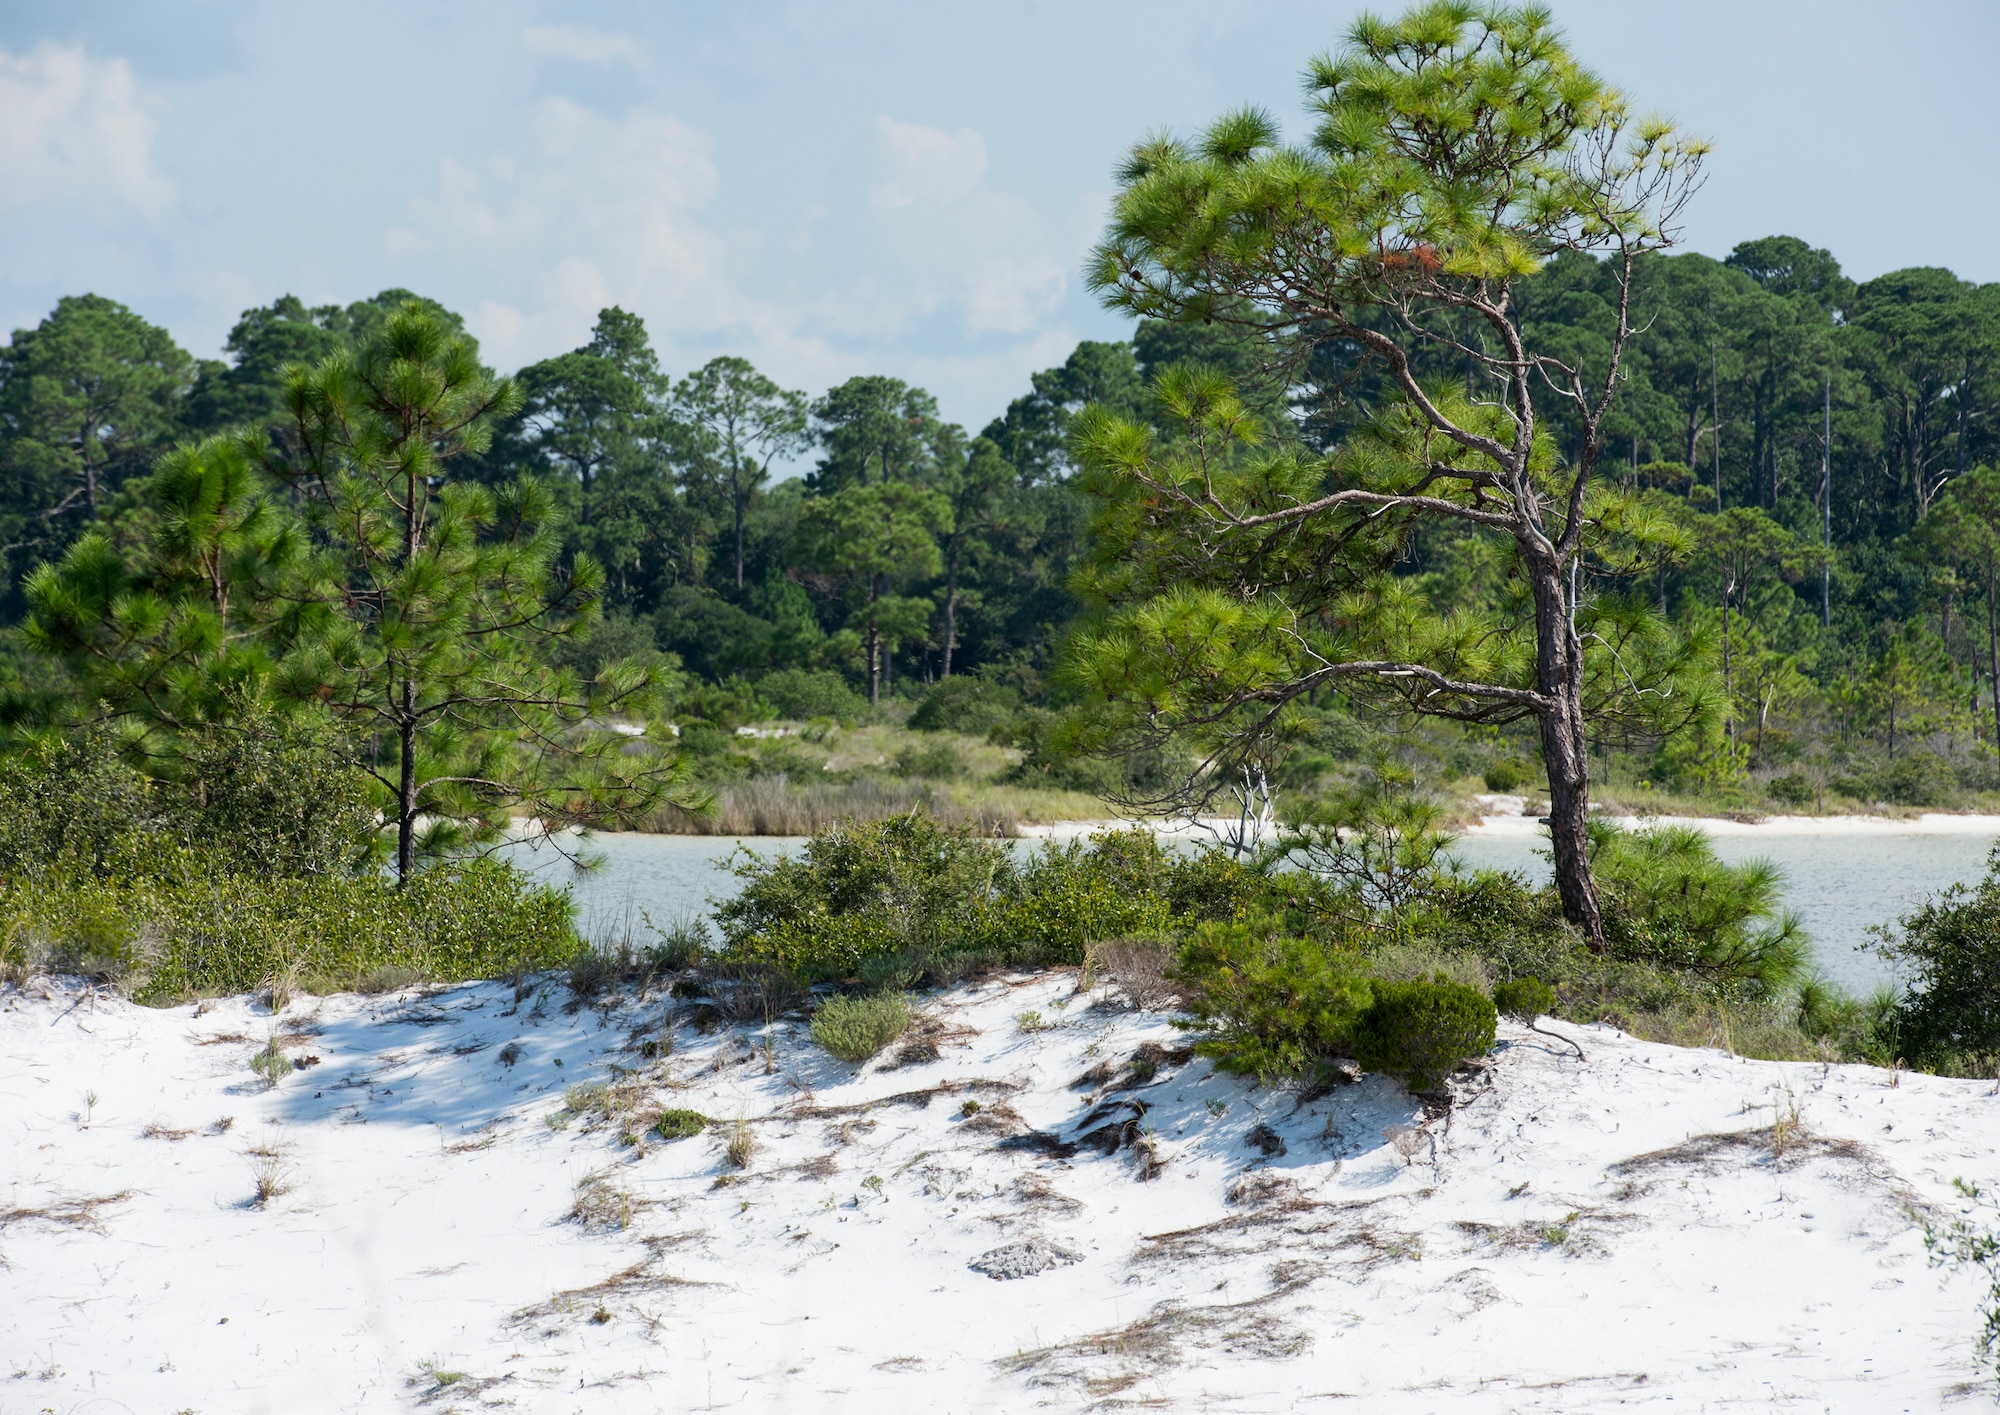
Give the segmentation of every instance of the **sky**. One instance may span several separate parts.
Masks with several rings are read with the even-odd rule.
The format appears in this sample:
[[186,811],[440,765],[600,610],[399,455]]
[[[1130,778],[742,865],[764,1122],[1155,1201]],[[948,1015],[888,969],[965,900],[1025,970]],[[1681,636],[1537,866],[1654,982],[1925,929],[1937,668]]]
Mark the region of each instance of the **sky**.
[[[1101,227],[1118,158],[1157,129],[1190,132],[1227,108],[1254,102],[1303,132],[1299,73],[1313,54],[1336,46],[1361,6],[1344,1],[1104,4],[1088,0],[842,0],[842,4],[380,0],[8,0],[0,25],[0,329],[33,326],[63,294],[91,291],[125,302],[203,357],[218,357],[239,312],[289,292],[317,305],[407,286],[462,312],[491,364],[506,370],[581,345],[601,307],[616,303],[643,316],[670,373],[731,352],[810,394],[859,373],[888,373],[933,390],[946,417],[978,429],[1083,338],[1122,338],[1128,329],[1084,290],[1079,270]],[[1721,257],[1740,241],[1783,232],[1830,249],[1857,279],[1912,265],[1941,265],[1980,282],[2000,279],[2000,148],[1991,140],[1990,73],[2000,54],[2000,7],[1987,0],[1682,0],[1669,7],[1610,0],[1557,0],[1552,9],[1580,58],[1635,99],[1714,141],[1708,181],[1686,217],[1685,247]]]

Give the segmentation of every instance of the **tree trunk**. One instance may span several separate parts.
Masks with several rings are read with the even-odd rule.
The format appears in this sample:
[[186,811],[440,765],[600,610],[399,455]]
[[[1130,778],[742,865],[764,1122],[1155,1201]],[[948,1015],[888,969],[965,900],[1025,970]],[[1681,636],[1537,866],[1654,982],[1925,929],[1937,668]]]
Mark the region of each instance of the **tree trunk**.
[[414,871],[414,836],[417,794],[416,775],[416,742],[417,722],[414,710],[414,685],[407,677],[402,685],[401,717],[398,726],[400,758],[398,817],[397,869],[399,881],[407,881]]
[[1989,675],[1992,681],[1992,690],[1996,749],[2000,749],[2000,604],[1996,604],[1996,591],[2000,591],[2000,584],[1996,584],[1996,579],[2000,579],[2000,568],[1989,558],[1987,581],[1987,603],[1989,614]]
[[735,583],[739,593],[743,590],[745,581],[744,566],[744,511],[745,497],[739,490],[733,494],[734,518],[734,557]]
[[1722,614],[1722,665],[1724,677],[1725,694],[1723,706],[1723,723],[1725,738],[1733,744],[1733,687],[1729,629],[1730,625],[1729,609],[1730,605],[1731,581],[1726,578],[1721,604]]
[[941,678],[950,678],[955,641],[955,612],[957,596],[956,585],[958,574],[958,551],[955,544],[947,563],[947,593],[944,608],[944,627]]
[[1603,955],[1607,950],[1601,907],[1589,863],[1587,830],[1588,810],[1587,740],[1582,710],[1582,650],[1569,617],[1560,568],[1553,563],[1530,563],[1537,620],[1537,691],[1553,705],[1537,714],[1550,794],[1549,826],[1555,880],[1566,918],[1583,931],[1593,950]]

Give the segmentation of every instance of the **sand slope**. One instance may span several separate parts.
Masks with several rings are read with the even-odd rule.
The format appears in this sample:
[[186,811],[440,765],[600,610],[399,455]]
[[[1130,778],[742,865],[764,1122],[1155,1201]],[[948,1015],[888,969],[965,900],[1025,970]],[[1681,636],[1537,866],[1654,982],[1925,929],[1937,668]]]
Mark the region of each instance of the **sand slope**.
[[[931,1043],[856,1069],[829,1060],[796,1027],[671,1030],[671,1054],[657,1057],[662,1002],[578,1008],[552,983],[518,1006],[504,985],[302,1003],[278,1019],[245,1000],[155,1012],[50,986],[0,997],[0,1411],[885,1410],[1892,1411],[1983,1407],[1993,1396],[1974,1360],[1975,1283],[1928,1270],[1911,1211],[1952,1203],[1951,1178],[2000,1181],[2000,1103],[1993,1086],[1849,1068],[1758,1063],[1577,1028],[1586,1063],[1515,1027],[1449,1118],[1428,1116],[1393,1083],[1368,1077],[1306,1104],[1168,1057],[1145,1085],[1124,1064],[1142,1044],[1179,1045],[1164,1019],[1076,997],[1068,974],[964,987],[928,1003]],[[638,1106],[679,1105],[750,1126],[757,1149],[741,1175],[724,1160],[725,1131],[621,1145],[629,1117],[550,1124],[566,1085],[615,1075]],[[288,1054],[320,1060],[268,1091],[245,1061],[275,1031]],[[1774,1104],[1802,1130],[1774,1154]],[[259,1174],[287,1191],[257,1203]]]

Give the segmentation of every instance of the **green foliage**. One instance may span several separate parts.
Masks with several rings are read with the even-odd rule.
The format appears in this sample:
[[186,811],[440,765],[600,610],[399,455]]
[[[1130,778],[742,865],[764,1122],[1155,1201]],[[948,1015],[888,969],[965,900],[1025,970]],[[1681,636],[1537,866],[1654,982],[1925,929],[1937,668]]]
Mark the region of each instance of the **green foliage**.
[[1537,978],[1530,976],[1512,979],[1502,983],[1493,990],[1493,1003],[1498,1014],[1531,1026],[1539,1017],[1553,1013],[1557,1001],[1554,989]]
[[1811,780],[1799,773],[1793,772],[1774,777],[1767,783],[1766,790],[1773,800],[1792,809],[1800,809],[1813,805],[1818,797]]
[[97,295],[65,296],[35,330],[17,330],[0,353],[0,603],[11,600],[17,576],[33,557],[59,558],[68,543],[113,502],[115,493],[169,443],[176,430],[180,402],[194,378],[194,361],[168,334],[112,300]]
[[807,446],[807,402],[804,394],[782,389],[741,357],[727,356],[714,358],[675,387],[674,407],[681,420],[700,433],[693,469],[696,480],[711,484],[727,498],[731,512],[734,585],[740,591],[745,587],[745,523],[748,507],[760,488],[768,481],[772,462]]
[[1303,1074],[1347,1050],[1358,1017],[1371,1000],[1371,988],[1360,952],[1351,946],[1327,947],[1313,940],[1275,933],[1266,919],[1197,925],[1182,944],[1170,976],[1187,998],[1185,1026],[1199,1035],[1196,1051],[1213,1058],[1219,1070],[1254,1076],[1264,1083]]
[[1928,899],[1893,930],[1879,929],[1879,950],[1897,965],[1904,978],[1902,994],[1889,1021],[1889,1032],[1902,1054],[1917,1064],[1983,1075],[1991,1059],[2000,1055],[2000,863],[2000,848],[1995,849],[1986,874],[1976,887],[1955,886]]
[[378,831],[368,787],[345,743],[322,716],[276,716],[265,704],[252,704],[228,724],[213,724],[172,744],[171,777],[148,780],[121,761],[118,741],[102,727],[31,739],[0,774],[0,877],[57,870],[98,876],[146,871],[153,853],[167,841],[198,851],[217,870],[282,877],[352,873],[373,862]]
[[1794,987],[1802,978],[1808,943],[1795,915],[1780,907],[1782,877],[1773,865],[1758,859],[1735,867],[1722,864],[1705,834],[1692,826],[1657,826],[1633,832],[1593,825],[1594,862],[1605,887],[1607,933],[1615,957],[1647,961],[1707,978],[1714,984],[1772,996]]
[[1518,766],[1509,762],[1500,762],[1486,768],[1483,774],[1483,781],[1489,792],[1507,794],[1512,793],[1522,782],[1522,774]]
[[847,975],[867,956],[912,951],[952,951],[997,943],[999,911],[1016,869],[1004,845],[975,835],[968,827],[946,827],[921,810],[880,822],[837,826],[817,835],[798,853],[767,858],[747,848],[734,857],[734,873],[745,882],[739,893],[716,908],[726,953],[734,959],[831,976]]
[[26,744],[24,750],[0,765],[0,879],[52,871],[103,874],[127,850],[133,832],[144,827],[155,811],[149,784],[119,760],[111,737],[101,729],[46,735]]
[[758,679],[756,687],[758,695],[768,702],[780,717],[798,721],[826,718],[849,724],[860,720],[867,711],[866,704],[849,686],[841,675],[833,671],[792,668],[774,671]]
[[845,824],[818,833],[799,854],[768,858],[742,850],[733,868],[745,886],[715,911],[724,933],[723,957],[733,964],[775,968],[817,979],[863,975],[880,984],[951,977],[953,957],[1079,964],[1090,942],[1155,932],[1168,924],[1176,894],[1204,893],[1223,910],[1270,892],[1260,876],[1169,858],[1150,832],[1115,833],[1018,854],[1004,842],[979,836],[968,826],[946,826],[921,809],[878,822]]
[[310,710],[282,717],[261,703],[236,715],[229,724],[212,726],[180,750],[180,777],[165,790],[170,803],[166,821],[186,842],[212,854],[219,866],[250,875],[305,876],[354,873],[376,863],[380,838],[372,792],[350,746],[326,715]]
[[1009,941],[1030,943],[1049,962],[1080,965],[1089,942],[1145,934],[1164,928],[1168,921],[1168,902],[1155,887],[1169,871],[1153,833],[1136,831],[1109,834],[1060,846],[1052,844],[1028,858],[1020,870],[1014,895],[1003,914],[1003,934]]
[[1373,999],[1355,1022],[1353,1037],[1354,1056],[1364,1069],[1396,1075],[1415,1093],[1435,1092],[1458,1064],[1491,1049],[1495,1035],[1496,1012],[1494,1003],[1475,989],[1439,977],[1434,980],[1375,984]]
[[1446,852],[1455,836],[1443,824],[1445,816],[1438,804],[1418,794],[1408,773],[1379,771],[1365,784],[1314,800],[1289,814],[1278,847],[1318,876],[1352,892],[1365,908],[1386,913],[1393,926],[1420,896],[1435,892]]
[[553,492],[542,482],[526,477],[496,491],[449,477],[451,460],[485,450],[495,421],[510,416],[520,404],[520,390],[480,367],[474,347],[446,321],[413,303],[395,312],[357,350],[287,374],[285,396],[297,430],[296,460],[268,464],[304,505],[307,524],[327,548],[292,594],[324,621],[287,658],[277,679],[299,698],[323,696],[329,710],[391,750],[370,765],[386,790],[399,875],[410,876],[419,856],[493,838],[517,812],[552,822],[599,824],[631,821],[682,789],[662,743],[580,730],[589,717],[644,707],[659,686],[649,670],[626,664],[587,684],[546,664],[545,645],[577,632],[594,617],[603,584],[602,566],[586,554],[563,559]]
[[815,1008],[810,1025],[814,1040],[835,1058],[852,1063],[862,1063],[877,1054],[902,1034],[909,1024],[911,1013],[907,1001],[891,992],[862,996],[834,996]]
[[853,603],[847,628],[859,632],[871,706],[879,704],[884,652],[925,635],[933,608],[929,600],[897,593],[911,580],[936,575],[943,566],[935,535],[950,522],[951,503],[938,491],[897,481],[871,485],[856,483],[812,502],[800,522],[801,544],[810,563],[840,579]]
[[660,1113],[651,1128],[662,1140],[669,1141],[689,1138],[702,1132],[711,1124],[709,1118],[693,1110],[682,1108],[668,1108]]
[[983,736],[1008,722],[1020,705],[1020,693],[1006,685],[963,674],[941,680],[925,694],[911,714],[907,724],[917,731],[943,731]]
[[489,978],[563,967],[578,948],[567,894],[534,883],[507,865],[485,861],[434,867],[393,888],[374,877],[321,876],[294,880],[216,872],[192,852],[169,845],[157,851],[145,875],[100,879],[64,871],[0,881],[0,953],[12,954],[20,966],[86,970],[89,958],[104,960],[95,970],[150,1004],[254,990],[274,977],[295,976],[314,991],[351,988],[376,969],[403,967],[430,981]]
[[953,743],[942,741],[934,741],[911,746],[900,751],[895,760],[896,770],[904,776],[924,780],[946,780],[964,775],[966,768],[963,755]]
[[290,1057],[282,1052],[274,1035],[261,1050],[252,1055],[249,1062],[250,1069],[264,1079],[269,1087],[275,1087],[283,1077],[292,1073],[295,1067]]

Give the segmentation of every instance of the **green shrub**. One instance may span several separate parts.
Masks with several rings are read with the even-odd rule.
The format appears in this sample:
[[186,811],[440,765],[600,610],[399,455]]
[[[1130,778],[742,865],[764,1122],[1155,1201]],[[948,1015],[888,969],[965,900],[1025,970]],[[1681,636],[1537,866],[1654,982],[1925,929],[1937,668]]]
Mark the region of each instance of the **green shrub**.
[[1376,984],[1372,1001],[1356,1020],[1353,1036],[1354,1056],[1365,1070],[1383,1072],[1401,1078],[1413,1093],[1436,1091],[1459,1062],[1489,1051],[1495,1038],[1496,1014],[1493,1002],[1472,988],[1440,979],[1434,980]]
[[1615,956],[1650,962],[1707,979],[1716,986],[1772,996],[1796,986],[1806,969],[1808,940],[1794,915],[1780,907],[1782,876],[1768,861],[1754,860],[1735,867],[1721,863],[1706,835],[1692,826],[1659,826],[1631,832],[1595,822],[1591,827],[1592,863],[1605,898],[1606,935]]
[[1896,931],[1882,930],[1879,950],[1900,966],[1904,980],[1902,994],[1887,1022],[1895,1044],[1913,1062],[1968,1072],[2000,1052],[2000,847],[1994,848],[1985,877],[1971,890],[1960,884],[1927,899],[1916,911],[1902,918]]
[[143,831],[156,819],[158,811],[151,784],[121,762],[108,732],[92,729],[39,739],[0,763],[0,879],[44,871],[105,873],[128,844],[134,831]]
[[292,1073],[295,1067],[291,1059],[279,1048],[276,1038],[271,1037],[264,1048],[253,1054],[248,1063],[251,1070],[264,1079],[269,1087],[275,1087],[283,1077]]
[[1946,761],[1935,753],[1919,750],[1894,757],[1873,774],[1875,784],[1883,799],[1898,805],[1917,807],[1946,805],[1956,784],[1956,775]]
[[213,872],[192,852],[165,842],[153,853],[154,871],[129,879],[98,879],[71,871],[0,881],[0,932],[28,966],[63,969],[88,956],[113,960],[118,979],[143,1002],[171,1002],[188,997],[253,991],[273,978],[294,976],[315,991],[352,987],[384,969],[409,969],[429,981],[489,978],[566,966],[578,947],[567,893],[540,885],[503,862],[478,861],[432,868],[398,887],[376,876],[287,879]]
[[747,849],[734,858],[733,871],[745,883],[737,895],[716,908],[727,961],[785,968],[813,978],[849,976],[864,958],[904,952],[945,952],[998,945],[998,909],[1014,878],[1012,854],[1000,842],[976,836],[968,826],[946,827],[920,809],[877,822],[839,825],[815,835],[802,851],[768,858]]
[[1522,772],[1517,765],[1506,761],[1487,767],[1483,774],[1483,779],[1489,793],[1512,794],[1523,780]]
[[150,780],[126,766],[110,733],[90,728],[30,743],[0,769],[0,878],[42,871],[127,876],[153,872],[160,850],[175,845],[197,852],[210,870],[279,877],[361,873],[374,861],[379,833],[368,786],[347,745],[327,720],[307,711],[284,718],[253,702],[232,721],[174,739],[172,754],[148,758],[165,776]]
[[1540,1017],[1554,1013],[1557,1001],[1554,989],[1539,979],[1531,976],[1518,978],[1499,984],[1493,991],[1493,1003],[1498,1014],[1528,1025],[1534,1024]]
[[963,775],[966,769],[964,757],[957,747],[948,741],[931,741],[907,747],[898,752],[895,761],[897,771],[904,776],[928,780],[950,779]]
[[1799,809],[1813,805],[1817,797],[1813,782],[1804,775],[1794,772],[1775,777],[1767,783],[1766,790],[1772,799],[1790,808]]
[[1185,997],[1187,1017],[1180,1025],[1199,1035],[1196,1051],[1213,1059],[1218,1070],[1258,1077],[1263,1082],[1299,1075],[1347,1050],[1358,1015],[1370,1002],[1371,990],[1359,952],[1347,947],[1328,948],[1308,939],[1273,934],[1267,921],[1198,925],[1185,941],[1170,975]]
[[1152,832],[1118,832],[1060,846],[1052,844],[1030,857],[1019,872],[1012,897],[1004,912],[1003,931],[1010,941],[1030,943],[1045,961],[1073,965],[1082,963],[1089,942],[1155,932],[1167,926],[1169,902],[1158,887],[1165,858]]
[[663,1140],[670,1141],[689,1138],[704,1131],[711,1122],[709,1118],[693,1110],[681,1108],[670,1108],[662,1111],[650,1128]]
[[801,722],[816,719],[833,719],[843,723],[859,721],[867,715],[867,704],[838,673],[827,670],[794,669],[775,670],[757,681],[757,692],[783,718]]
[[859,997],[838,996],[827,999],[814,1011],[810,1025],[814,1039],[835,1058],[856,1064],[868,1060],[898,1038],[909,1024],[911,1014],[908,1003],[897,994],[882,993]]
[[919,702],[908,720],[908,727],[918,731],[947,731],[981,737],[1006,724],[1019,707],[1020,695],[1012,687],[961,674],[942,680],[930,689]]

